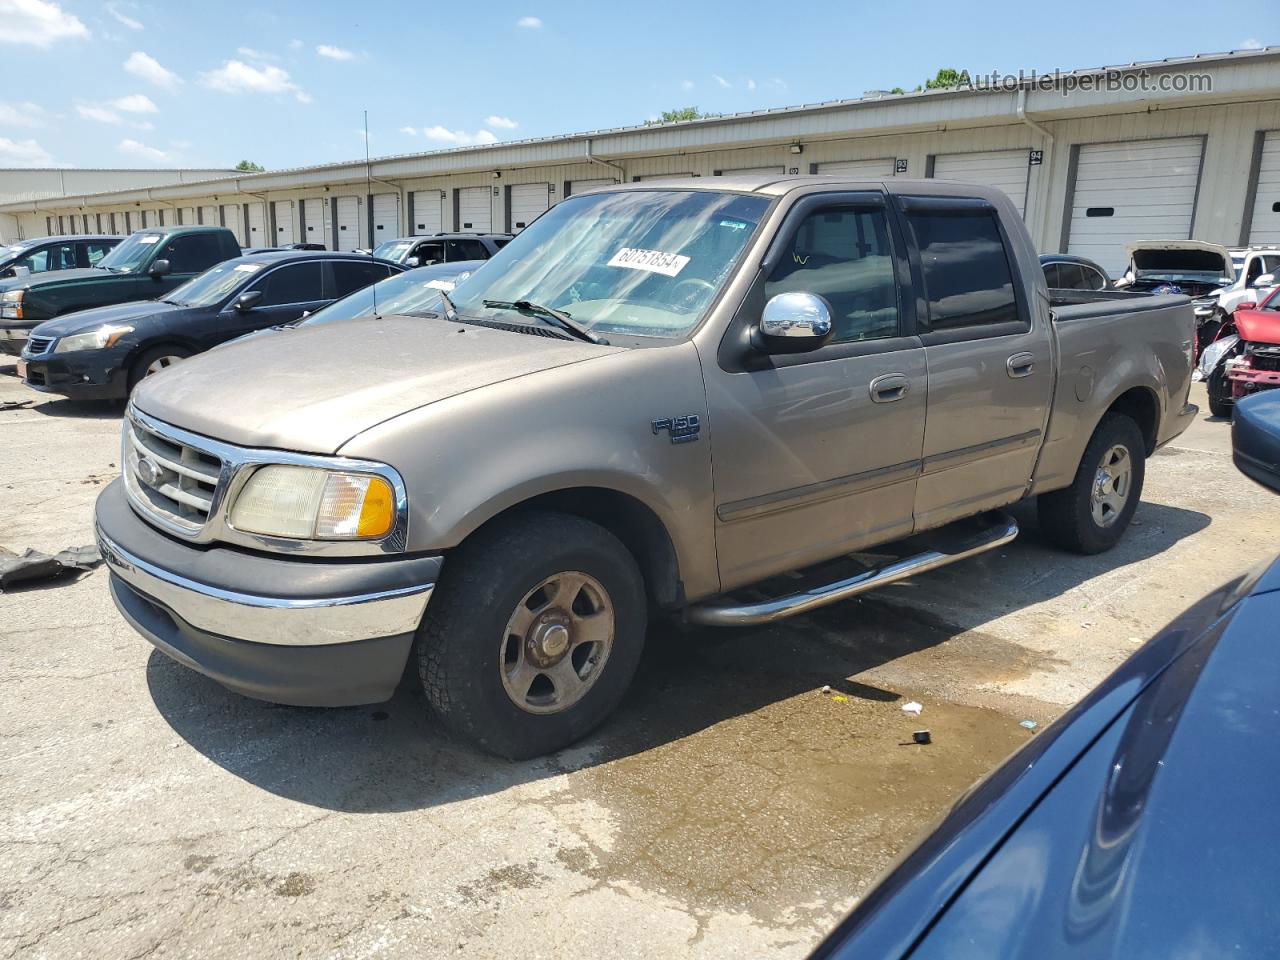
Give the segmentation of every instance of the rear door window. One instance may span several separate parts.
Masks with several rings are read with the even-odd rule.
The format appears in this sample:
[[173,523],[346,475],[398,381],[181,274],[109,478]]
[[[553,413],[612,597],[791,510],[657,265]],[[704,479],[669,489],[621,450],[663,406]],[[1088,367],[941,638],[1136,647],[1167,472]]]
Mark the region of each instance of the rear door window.
[[169,260],[171,272],[177,274],[193,274],[200,273],[224,259],[221,245],[216,237],[210,234],[195,234],[176,237],[168,243],[157,259]]
[[388,277],[392,271],[385,264],[371,263],[364,263],[357,261],[333,261],[332,266],[333,270],[335,291],[331,293],[331,298],[337,299]]
[[272,271],[261,282],[264,295],[260,306],[274,306],[314,302],[325,298],[322,294],[323,280],[323,264],[318,262],[285,265]]
[[450,239],[446,241],[447,259],[451,262],[462,260],[486,259],[490,256],[484,244],[477,239],[467,238],[460,239]]
[[918,250],[928,308],[928,326],[934,331],[984,327],[1021,320],[1014,289],[1014,274],[994,210],[985,207],[963,206],[927,209],[927,201],[923,208],[906,210],[906,220]]

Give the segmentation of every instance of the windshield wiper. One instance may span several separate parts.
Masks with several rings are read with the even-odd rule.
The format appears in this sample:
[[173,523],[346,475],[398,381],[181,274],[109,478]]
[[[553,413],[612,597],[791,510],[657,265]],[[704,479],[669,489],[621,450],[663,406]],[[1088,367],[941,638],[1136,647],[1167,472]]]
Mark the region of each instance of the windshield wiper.
[[488,308],[512,310],[533,315],[551,322],[580,340],[599,345],[609,345],[607,340],[593,333],[573,320],[567,313],[553,308],[523,300],[512,301],[484,300],[483,305]]

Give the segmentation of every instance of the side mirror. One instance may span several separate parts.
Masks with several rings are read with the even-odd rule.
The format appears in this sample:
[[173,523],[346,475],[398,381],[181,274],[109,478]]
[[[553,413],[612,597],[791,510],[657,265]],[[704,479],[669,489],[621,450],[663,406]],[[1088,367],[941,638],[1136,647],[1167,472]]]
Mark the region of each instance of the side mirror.
[[421,265],[420,258],[417,256],[411,256],[405,259],[404,264],[409,267],[417,267]]
[[830,309],[824,298],[809,293],[791,292],[774,296],[766,303],[757,332],[758,346],[771,354],[803,353],[818,349],[830,340],[833,330]]
[[235,309],[242,312],[250,311],[263,299],[263,292],[259,290],[245,292],[239,295],[234,302]]
[[1256,310],[1258,305],[1256,301],[1245,301],[1238,304],[1235,308],[1235,310]]
[[1251,285],[1254,289],[1261,288],[1267,288],[1277,285],[1274,273],[1265,273],[1256,278]]
[[30,267],[23,265],[15,265],[5,275],[9,277],[25,277],[30,275],[31,271]]
[[171,272],[171,263],[166,259],[158,259],[152,264],[149,272],[150,276],[157,278],[167,275]]
[[1234,405],[1232,431],[1233,460],[1237,468],[1250,478],[1276,492],[1280,492],[1280,389],[1255,394],[1239,399]]

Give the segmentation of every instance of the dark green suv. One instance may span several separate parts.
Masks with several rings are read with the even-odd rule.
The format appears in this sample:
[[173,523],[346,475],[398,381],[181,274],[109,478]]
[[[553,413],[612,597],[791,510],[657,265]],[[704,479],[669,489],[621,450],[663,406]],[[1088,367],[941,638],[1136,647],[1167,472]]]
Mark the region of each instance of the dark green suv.
[[159,299],[180,284],[224,260],[240,256],[241,250],[232,232],[222,227],[193,226],[141,230],[129,236],[93,267],[36,274],[0,281],[0,352],[18,356],[32,327],[46,320],[78,310],[126,302]]

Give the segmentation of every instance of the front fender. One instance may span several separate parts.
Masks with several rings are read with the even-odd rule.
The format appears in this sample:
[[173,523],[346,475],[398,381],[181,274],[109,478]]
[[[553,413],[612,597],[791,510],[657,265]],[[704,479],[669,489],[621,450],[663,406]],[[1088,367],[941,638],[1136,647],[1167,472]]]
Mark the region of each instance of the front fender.
[[[340,449],[340,454],[388,462],[400,472],[408,488],[410,550],[448,550],[501,512],[542,494],[588,486],[628,495],[647,506],[663,524],[674,547],[687,595],[692,598],[717,592],[719,584],[715,561],[710,436],[700,363],[692,343],[635,349],[546,370],[470,391],[398,416],[358,435]],[[669,431],[653,429],[653,420],[697,415],[700,427],[695,441],[672,443]]]

